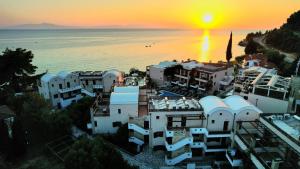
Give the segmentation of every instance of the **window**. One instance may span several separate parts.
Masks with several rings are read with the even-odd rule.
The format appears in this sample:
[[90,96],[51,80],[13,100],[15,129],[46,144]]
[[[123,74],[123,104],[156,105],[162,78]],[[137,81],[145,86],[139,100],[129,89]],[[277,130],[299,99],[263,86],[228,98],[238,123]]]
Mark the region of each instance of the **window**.
[[227,76],[227,72],[225,72],[225,76]]
[[161,137],[163,137],[163,131],[159,131],[154,133],[154,138]]
[[215,122],[215,120],[212,120],[211,123],[214,124]]
[[54,98],[58,98],[58,94],[54,94]]
[[215,87],[216,83],[215,81],[213,85],[214,85]]
[[59,89],[62,89],[62,84],[59,84]]
[[67,87],[70,88],[70,82],[67,82]]
[[97,121],[94,121],[94,126],[97,127]]
[[218,114],[221,116],[222,116],[222,113]]
[[112,123],[113,127],[121,127],[122,123],[119,121],[115,122]]
[[76,79],[74,81],[76,84]]
[[53,87],[54,87],[54,84],[50,85]]
[[94,79],[93,81],[93,85],[96,85],[96,81]]
[[159,119],[161,117],[157,116],[156,115],[156,119]]
[[118,114],[121,114],[121,109],[118,109]]
[[88,80],[85,81],[86,85],[90,84],[88,82]]
[[249,112],[247,112],[246,115],[249,115]]

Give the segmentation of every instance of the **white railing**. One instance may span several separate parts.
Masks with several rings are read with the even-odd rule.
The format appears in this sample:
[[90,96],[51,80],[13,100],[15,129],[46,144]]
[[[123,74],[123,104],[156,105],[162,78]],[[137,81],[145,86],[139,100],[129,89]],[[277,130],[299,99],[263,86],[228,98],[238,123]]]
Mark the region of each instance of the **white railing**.
[[95,93],[89,92],[89,91],[85,89],[81,89],[81,92],[91,97],[95,97],[97,95]]
[[167,158],[167,156],[165,156],[165,163],[168,165],[173,165],[177,164],[186,159],[191,158],[192,158],[192,152],[186,152],[174,158],[170,159]]
[[230,137],[231,135],[231,133],[223,133],[213,134],[209,133],[209,131],[205,128],[190,128],[190,133],[193,134],[203,134],[208,138],[224,137]]
[[72,91],[81,89],[81,88],[80,84],[79,86],[70,87],[68,88],[61,89],[57,90],[61,93],[64,93]]
[[82,98],[82,96],[80,95],[75,95],[77,96],[66,99],[60,98],[60,103],[62,108],[64,108],[68,106],[74,102],[76,102]]
[[203,142],[196,142],[194,141],[191,146],[191,148],[204,148],[205,147],[205,143]]
[[193,142],[193,137],[187,137],[183,139],[182,139],[177,142],[173,144],[168,144],[166,140],[165,143],[165,145],[167,150],[170,151],[174,151],[179,149],[188,144],[191,145]]
[[133,137],[129,137],[128,141],[139,145],[143,145],[144,143],[144,141],[138,138],[131,136]]
[[227,150],[227,148],[208,148],[207,145],[205,145],[205,143],[203,148],[205,152],[226,152]]
[[226,151],[226,157],[229,162],[230,163],[232,167],[236,167],[243,166],[243,161],[240,159],[231,159],[228,153],[228,151]]
[[149,130],[143,128],[135,124],[129,123],[128,124],[128,129],[131,129],[141,134],[145,135],[149,135]]

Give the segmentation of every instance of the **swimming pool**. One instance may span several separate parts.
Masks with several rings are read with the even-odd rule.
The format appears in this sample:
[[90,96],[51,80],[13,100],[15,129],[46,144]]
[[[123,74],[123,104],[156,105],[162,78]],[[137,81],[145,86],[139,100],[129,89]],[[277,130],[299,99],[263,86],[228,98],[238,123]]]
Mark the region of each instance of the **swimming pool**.
[[183,96],[172,92],[171,92],[163,90],[159,91],[159,94],[160,92],[159,96],[168,97],[181,96]]

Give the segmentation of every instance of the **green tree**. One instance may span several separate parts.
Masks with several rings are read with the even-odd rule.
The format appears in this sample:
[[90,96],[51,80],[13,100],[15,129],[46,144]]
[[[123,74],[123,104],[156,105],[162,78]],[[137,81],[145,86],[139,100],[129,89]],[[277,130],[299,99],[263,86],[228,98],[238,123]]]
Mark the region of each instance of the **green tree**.
[[37,68],[36,66],[32,65],[32,61],[34,56],[31,51],[27,51],[26,49],[17,48],[16,50],[6,49],[0,57],[0,84],[1,86],[5,84],[9,86],[18,92],[27,87],[27,80],[30,76],[34,74]]
[[43,116],[43,120],[46,125],[44,127],[46,134],[47,132],[46,136],[50,139],[60,137],[62,136],[71,134],[71,131],[72,121],[69,116],[66,112],[56,111],[58,112],[53,112],[45,115]]
[[231,31],[229,42],[228,40],[228,44],[226,52],[226,59],[229,66],[230,60],[232,57],[232,33]]
[[26,142],[25,135],[22,124],[19,118],[17,116],[14,120],[12,127],[12,140],[14,155],[16,157],[23,155],[26,151]]
[[0,120],[0,139],[1,137],[0,142],[0,152],[4,154],[7,158],[9,155],[11,146],[10,145],[11,141],[9,137],[8,128],[8,127],[4,121],[5,120]]
[[79,128],[85,131],[89,131],[87,128],[87,123],[91,122],[90,121],[90,108],[94,101],[94,99],[90,97],[84,97],[76,103],[71,104],[71,105],[64,110],[64,111],[68,113],[74,124]]
[[249,40],[247,45],[246,46],[244,50],[245,54],[253,54],[258,53],[258,44],[255,42],[254,41],[252,38],[251,40]]
[[101,137],[97,137],[93,140],[90,140],[86,138],[83,138],[78,141],[77,140],[67,154],[65,160],[65,168],[68,169],[87,169],[85,168],[94,169],[104,169],[108,168],[113,169],[120,169],[118,168],[126,169],[130,169],[137,168],[131,166],[125,161],[123,159],[120,153],[117,151],[110,145],[104,142]]

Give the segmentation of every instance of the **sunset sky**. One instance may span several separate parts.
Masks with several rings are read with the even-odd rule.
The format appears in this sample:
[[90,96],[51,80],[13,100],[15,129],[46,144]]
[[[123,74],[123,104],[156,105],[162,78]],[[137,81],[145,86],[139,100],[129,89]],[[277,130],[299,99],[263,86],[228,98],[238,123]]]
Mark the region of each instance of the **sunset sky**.
[[0,0],[0,27],[21,24],[32,24],[45,22],[62,25],[73,26],[81,26],[90,27],[99,26],[132,27],[155,28],[182,28],[199,29],[203,28],[226,29],[268,29],[280,26],[290,14],[300,9],[300,0]]

